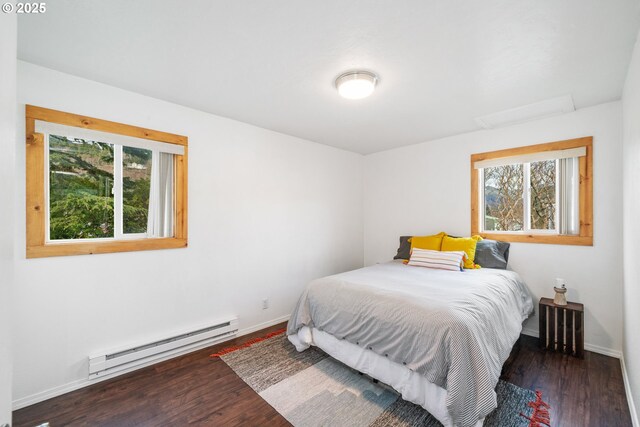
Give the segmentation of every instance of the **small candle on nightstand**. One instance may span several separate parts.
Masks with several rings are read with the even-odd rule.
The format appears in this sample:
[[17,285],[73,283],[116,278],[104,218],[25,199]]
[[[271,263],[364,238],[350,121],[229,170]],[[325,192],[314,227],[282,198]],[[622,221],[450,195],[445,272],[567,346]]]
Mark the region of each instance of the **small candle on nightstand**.
[[556,278],[556,286],[554,287],[555,295],[554,300],[554,304],[562,306],[566,306],[567,304],[566,295],[567,289],[565,285],[565,280],[561,278]]

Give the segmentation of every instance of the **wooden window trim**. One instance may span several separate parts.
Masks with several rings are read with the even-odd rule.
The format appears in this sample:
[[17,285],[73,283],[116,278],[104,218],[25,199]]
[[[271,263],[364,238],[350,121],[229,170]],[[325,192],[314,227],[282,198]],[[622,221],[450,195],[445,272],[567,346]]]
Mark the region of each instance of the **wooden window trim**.
[[[480,235],[485,238],[511,242],[593,246],[593,136],[573,139],[553,142],[471,155],[471,229],[472,235]],[[479,221],[479,172],[474,167],[475,162],[479,161],[541,152],[574,148],[586,147],[586,156],[579,157],[579,174],[580,178],[579,187],[579,235],[540,234],[522,233],[490,233],[480,232]]]
[[[89,117],[30,105],[26,105],[26,258],[32,258],[122,252],[178,248],[186,247],[188,243],[187,211],[188,205],[187,193],[188,187],[188,137]],[[45,143],[43,134],[35,132],[35,120],[89,129],[184,146],[184,155],[176,155],[174,168],[174,198],[175,202],[174,237],[86,242],[46,243],[45,238],[46,211],[45,206]]]

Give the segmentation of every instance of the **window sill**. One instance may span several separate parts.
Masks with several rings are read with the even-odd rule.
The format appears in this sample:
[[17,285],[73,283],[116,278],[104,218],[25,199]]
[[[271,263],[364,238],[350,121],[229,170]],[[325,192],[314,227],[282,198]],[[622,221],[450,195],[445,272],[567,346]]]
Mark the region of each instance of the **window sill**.
[[171,249],[187,247],[187,239],[179,238],[146,238],[144,239],[108,241],[84,242],[54,243],[41,245],[27,246],[26,255],[27,258],[37,258],[76,255],[84,255],[123,252],[148,250]]
[[593,236],[587,236],[560,235],[554,234],[535,234],[513,233],[486,233],[480,232],[478,233],[472,233],[472,235],[478,234],[484,238],[509,242],[526,243],[555,244],[568,245],[593,246]]

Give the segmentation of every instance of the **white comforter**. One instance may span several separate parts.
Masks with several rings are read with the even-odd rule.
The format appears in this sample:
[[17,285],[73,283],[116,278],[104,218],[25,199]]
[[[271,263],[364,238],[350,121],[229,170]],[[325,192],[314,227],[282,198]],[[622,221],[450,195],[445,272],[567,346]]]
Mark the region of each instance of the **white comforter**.
[[430,381],[447,390],[447,408],[455,425],[464,427],[472,426],[497,406],[495,390],[502,366],[521,331],[522,323],[533,311],[533,304],[526,286],[517,273],[504,270],[486,269],[455,272],[407,266],[398,261],[372,266],[315,280],[308,285],[290,319],[287,334],[293,335],[303,326],[313,327],[372,351],[421,374]]

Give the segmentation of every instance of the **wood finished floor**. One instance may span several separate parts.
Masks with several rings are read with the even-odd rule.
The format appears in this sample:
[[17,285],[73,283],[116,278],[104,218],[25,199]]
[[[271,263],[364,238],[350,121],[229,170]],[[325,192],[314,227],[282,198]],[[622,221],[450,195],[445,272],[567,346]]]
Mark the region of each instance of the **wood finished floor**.
[[[190,425],[213,426],[286,426],[290,424],[251,389],[221,359],[209,359],[209,354],[218,349],[237,344],[283,327],[281,324],[234,340],[186,355],[57,397],[14,412],[13,421],[15,427],[27,426],[32,427],[48,421],[52,427],[63,426],[178,426]],[[625,395],[619,360],[587,351],[584,360],[538,350],[536,338],[522,336],[520,350],[504,368],[502,379],[525,388],[542,390],[545,401],[551,404],[552,426],[591,426],[595,427],[608,426],[623,427],[632,426]]]

